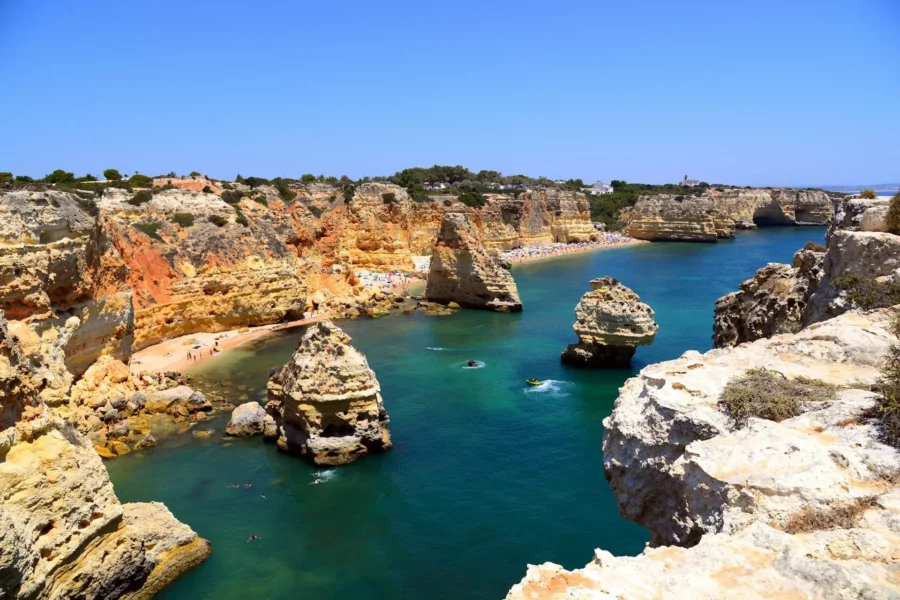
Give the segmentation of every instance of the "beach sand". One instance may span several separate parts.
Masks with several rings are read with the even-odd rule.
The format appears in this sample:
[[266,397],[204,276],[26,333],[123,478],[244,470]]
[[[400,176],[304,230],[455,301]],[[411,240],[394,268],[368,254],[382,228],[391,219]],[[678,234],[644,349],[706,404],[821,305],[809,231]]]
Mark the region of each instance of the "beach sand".
[[[520,256],[511,256],[507,259],[514,264],[524,263],[557,258],[607,249],[626,247],[631,246],[649,243],[649,242],[642,240],[629,239],[631,240],[612,243],[604,242],[600,242],[581,245],[570,244],[565,246],[558,246],[546,247],[536,246],[532,248],[535,250],[545,249],[546,254],[536,254]],[[506,252],[501,254],[506,257]]]

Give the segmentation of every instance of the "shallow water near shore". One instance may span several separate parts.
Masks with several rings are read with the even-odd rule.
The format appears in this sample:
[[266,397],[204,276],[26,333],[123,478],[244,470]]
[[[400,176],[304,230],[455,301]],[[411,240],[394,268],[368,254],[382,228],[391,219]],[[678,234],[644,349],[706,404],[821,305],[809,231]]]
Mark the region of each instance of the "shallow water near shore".
[[[807,240],[823,241],[825,228],[772,228],[738,234],[737,239],[716,244],[647,244],[516,265],[513,269],[525,309],[521,315],[466,311],[448,317],[402,316],[339,322],[376,371],[390,418],[395,449],[340,469],[322,469],[279,453],[274,446],[256,439],[224,440],[225,416],[195,426],[215,431],[208,440],[185,434],[166,439],[159,447],[106,463],[121,501],[162,501],[180,519],[213,543],[213,553],[206,563],[175,581],[158,598],[226,599],[249,598],[468,598],[500,600],[524,575],[527,563],[556,562],[568,568],[584,567],[596,546],[618,554],[639,554],[650,535],[621,517],[602,470],[602,419],[609,415],[623,380],[647,364],[677,357],[687,349],[710,349],[714,302],[768,262],[787,262]],[[636,291],[655,311],[661,329],[653,346],[638,348],[632,370],[580,371],[561,366],[558,354],[575,339],[573,309],[591,279],[609,274]],[[228,379],[234,403],[263,398],[269,370],[288,361],[302,332],[295,331],[240,347],[200,366],[191,375],[212,383]],[[531,376],[548,384],[530,389],[524,381]],[[465,369],[468,358],[484,364],[483,368]]]

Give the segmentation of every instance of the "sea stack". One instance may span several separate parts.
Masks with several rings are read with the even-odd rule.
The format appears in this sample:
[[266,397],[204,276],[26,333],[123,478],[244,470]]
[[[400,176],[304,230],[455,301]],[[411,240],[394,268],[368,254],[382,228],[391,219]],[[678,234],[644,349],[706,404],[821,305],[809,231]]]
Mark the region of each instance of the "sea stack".
[[522,310],[522,305],[514,279],[502,265],[497,256],[485,248],[478,229],[472,223],[467,213],[446,213],[442,219],[440,230],[433,251],[425,295],[429,301],[444,304],[455,302],[464,307],[509,312]]
[[371,453],[388,449],[392,445],[388,426],[388,416],[384,408],[379,384],[364,355],[352,346],[350,337],[330,321],[321,321],[309,327],[290,361],[269,379],[267,412],[274,414],[277,424],[277,443],[281,450],[298,455],[318,465],[345,465]]
[[654,319],[654,311],[647,305],[641,302],[637,294],[611,277],[603,277],[590,281],[591,291],[586,293],[575,308],[576,321],[573,327],[579,339],[578,343],[569,345],[561,357],[563,363],[578,367],[595,368],[628,367],[638,345],[649,345],[653,341],[659,328]]

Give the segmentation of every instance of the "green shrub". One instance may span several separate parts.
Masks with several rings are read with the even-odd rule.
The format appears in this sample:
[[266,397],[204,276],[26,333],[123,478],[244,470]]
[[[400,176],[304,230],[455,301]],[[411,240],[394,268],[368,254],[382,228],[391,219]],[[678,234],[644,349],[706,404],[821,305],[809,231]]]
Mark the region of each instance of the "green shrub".
[[214,214],[207,216],[207,221],[219,227],[222,227],[228,223],[228,219],[219,215]]
[[221,186],[223,189],[224,190],[232,190],[235,188],[234,187],[231,183],[225,182],[223,182]]
[[194,223],[194,215],[191,213],[179,213],[174,214],[172,218],[172,222],[177,224],[185,228],[191,227]]
[[430,203],[432,201],[432,197],[424,193],[414,193],[410,195],[414,202],[422,204],[426,203]]
[[203,187],[202,192],[208,194],[213,192],[210,186],[208,185],[207,185]]
[[111,181],[118,181],[122,180],[122,176],[117,169],[107,169],[103,171],[104,178]]
[[[77,201],[80,206],[84,211],[90,215],[95,217],[99,214],[99,210],[93,197],[88,198],[79,194],[77,197]],[[89,194],[92,196],[94,194]]]
[[237,216],[236,217],[235,222],[245,227],[249,227],[249,221],[239,207],[235,205],[234,208]]
[[155,239],[159,241],[163,241],[161,237],[157,233],[161,225],[159,222],[148,222],[146,223],[140,223],[134,224],[134,228],[140,231],[149,237]]
[[153,186],[151,189],[152,194],[155,195],[167,190],[172,190],[177,189],[176,186],[167,183],[165,186]]
[[394,204],[396,201],[396,197],[395,193],[391,192],[386,192],[381,195],[384,204]]
[[352,184],[345,184],[342,191],[342,196],[346,204],[350,205],[352,203],[355,192],[355,186]]
[[245,194],[239,190],[228,190],[223,192],[222,196],[222,200],[229,204],[237,204]]
[[317,179],[315,175],[311,174],[305,174],[301,176],[301,182],[306,183],[311,183],[316,181]]
[[246,177],[248,178],[243,178],[242,182],[250,187],[251,189],[263,185],[270,184],[269,180],[263,178],[257,177]]
[[900,284],[894,283],[884,283],[858,275],[843,275],[833,280],[833,286],[843,293],[844,297],[856,307],[866,310],[888,307],[900,303]]
[[31,183],[35,181],[32,177],[23,175],[18,175],[15,177],[15,181],[19,183]]
[[253,200],[254,201],[264,206],[268,206],[268,202],[265,196],[259,196],[258,197],[254,197]]
[[135,187],[146,188],[151,187],[152,183],[152,179],[145,175],[139,174],[135,174],[129,179],[129,183]]
[[307,208],[316,218],[320,218],[323,212],[321,208],[315,207],[317,206],[308,205]]
[[151,190],[145,190],[140,190],[127,202],[132,205],[138,206],[147,202],[152,199],[152,194]]
[[11,172],[0,172],[0,184],[4,184],[8,182],[10,183],[14,180],[13,175]]
[[200,172],[195,171],[191,171],[193,172],[190,172],[189,176],[193,178],[196,177],[200,177],[202,176]]
[[[875,416],[879,419],[882,438],[886,443],[896,448],[900,448],[900,343],[891,344],[886,362],[882,371],[882,376],[877,386],[879,397],[874,408]],[[892,322],[892,333],[900,338],[900,316],[895,316]]]
[[900,191],[891,198],[886,216],[886,223],[888,232],[896,235],[900,235]]
[[475,192],[467,191],[459,195],[458,200],[464,204],[471,207],[482,207],[486,202],[484,196],[480,192],[474,191]]
[[59,183],[74,182],[75,178],[73,173],[59,169],[54,171],[50,174],[46,176],[45,181],[48,183]]
[[286,203],[292,202],[297,195],[297,193],[289,188],[288,183],[281,178],[276,178],[271,182],[278,191],[280,198]]
[[874,190],[866,189],[868,190],[862,190],[860,193],[860,197],[864,199],[874,199],[878,196]]
[[821,381],[800,377],[792,380],[777,372],[764,369],[755,369],[747,372],[744,376],[733,379],[725,386],[718,405],[734,422],[737,427],[744,427],[750,417],[766,419],[778,422],[798,415],[809,410],[808,402],[827,402],[834,398],[836,387]]

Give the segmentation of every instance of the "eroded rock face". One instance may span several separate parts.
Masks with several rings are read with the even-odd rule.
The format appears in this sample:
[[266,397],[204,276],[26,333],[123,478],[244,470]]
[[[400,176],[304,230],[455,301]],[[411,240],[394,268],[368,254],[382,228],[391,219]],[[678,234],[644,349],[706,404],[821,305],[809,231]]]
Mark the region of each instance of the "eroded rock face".
[[727,190],[719,191],[711,189],[700,195],[652,195],[640,197],[633,210],[628,228],[629,234],[636,239],[656,241],[689,241],[714,242],[718,239],[731,237],[735,228],[742,229],[773,225],[824,224],[831,222],[833,215],[833,204],[824,192],[805,190],[773,189]]
[[730,346],[783,333],[796,333],[804,326],[803,319],[809,297],[815,292],[823,273],[824,252],[822,247],[811,245],[795,253],[792,265],[772,263],[757,271],[754,277],[743,282],[738,292],[732,292],[716,301],[713,340],[716,348]]
[[99,457],[77,431],[55,416],[40,398],[41,383],[7,331],[6,321],[0,316],[0,495],[0,586],[6,599],[81,598],[92,599],[149,598],[178,575],[203,561],[209,554],[209,544],[176,519],[161,503],[120,505]]
[[573,327],[579,339],[578,343],[569,345],[561,356],[563,363],[581,367],[624,367],[629,365],[638,345],[651,344],[658,330],[653,311],[649,306],[641,302],[637,294],[611,277],[604,277],[590,281],[591,291],[584,294],[575,309],[576,321]]
[[392,446],[388,424],[389,420],[380,393],[380,386],[364,356],[351,345],[352,339],[330,321],[321,321],[309,327],[290,361],[270,378],[268,385],[269,413],[274,414],[278,431],[278,447],[283,451],[299,455],[312,462],[323,465],[345,465],[371,453],[388,449]]
[[486,197],[487,203],[475,212],[474,219],[481,232],[483,242],[490,250],[504,251],[523,246],[534,246],[555,243],[569,243],[596,240],[598,235],[591,222],[589,202],[584,194],[577,192],[550,190],[535,190],[521,193],[517,197],[501,194],[491,194]]
[[523,308],[515,282],[509,272],[502,267],[496,255],[485,249],[478,230],[472,223],[467,212],[445,214],[433,252],[426,290],[426,296],[430,301],[444,304],[455,302],[464,307],[504,311],[518,311]]
[[[895,550],[900,542],[900,490],[896,477],[900,463],[898,451],[879,442],[875,421],[864,416],[876,397],[867,388],[878,379],[882,361],[895,338],[889,331],[892,311],[882,310],[865,314],[849,313],[800,331],[701,354],[691,350],[675,360],[648,366],[623,386],[612,415],[604,421],[604,469],[624,516],[650,529],[653,546],[636,557],[615,558],[600,549],[586,568],[570,572],[550,563],[530,568],[526,577],[507,596],[508,600],[574,598],[741,598],[804,597],[840,599],[900,597],[900,559]],[[754,418],[741,430],[717,407],[726,383],[751,369],[764,367],[794,378],[804,376],[842,386],[834,400],[781,423]],[[791,518],[807,511],[825,511],[854,501],[861,505],[855,524],[790,533],[785,530]]]

